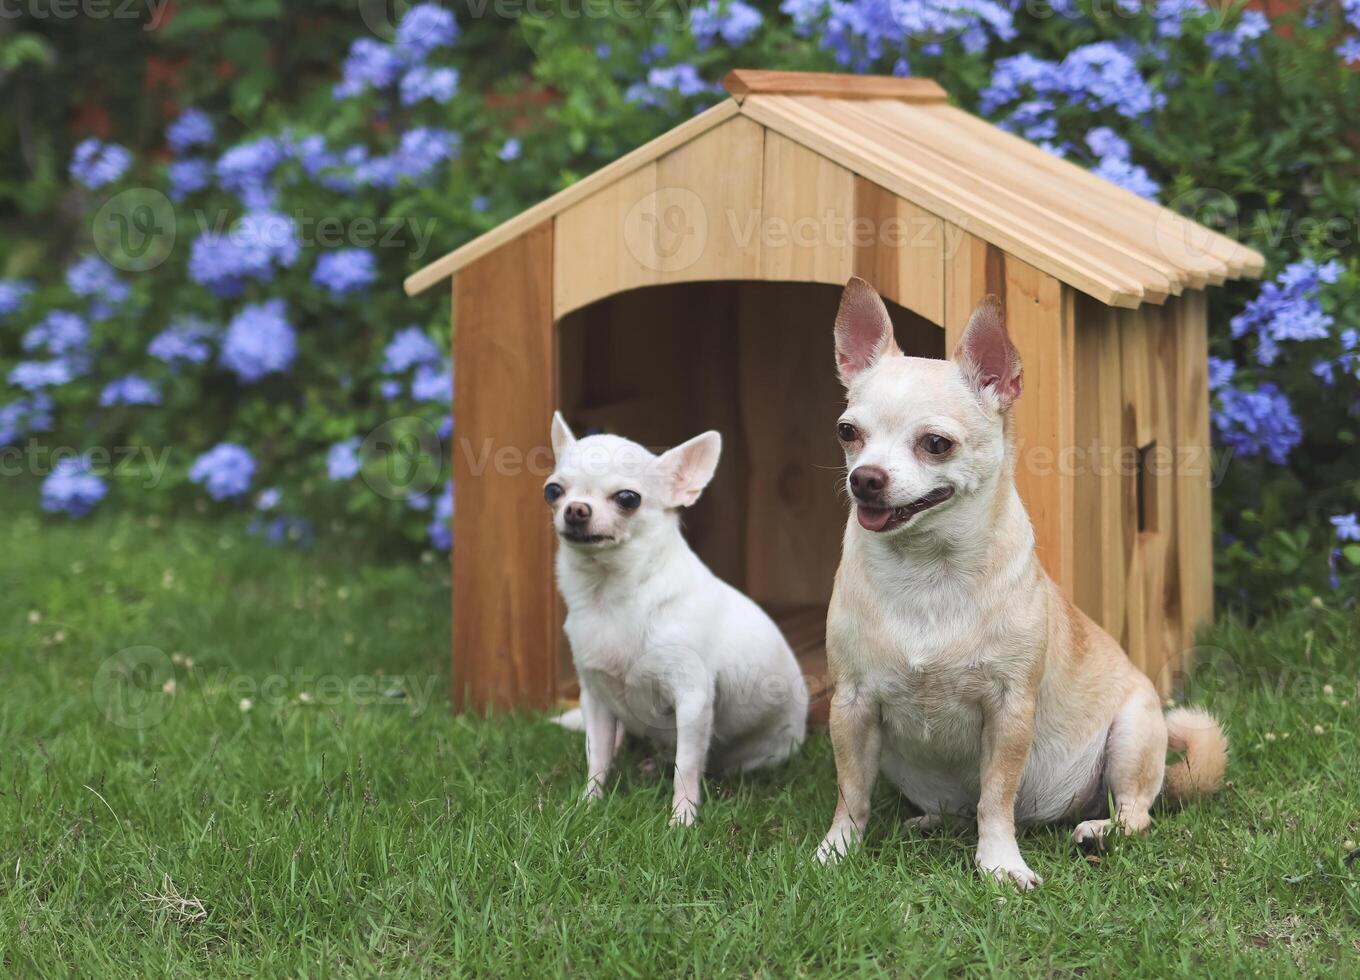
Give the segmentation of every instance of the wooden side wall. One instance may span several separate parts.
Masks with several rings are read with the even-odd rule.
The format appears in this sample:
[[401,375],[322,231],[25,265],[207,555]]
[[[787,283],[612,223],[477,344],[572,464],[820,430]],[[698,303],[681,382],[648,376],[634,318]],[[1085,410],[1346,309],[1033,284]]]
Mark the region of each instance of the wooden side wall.
[[1156,680],[1164,694],[1172,691],[1198,628],[1212,620],[1211,487],[1213,468],[1208,429],[1207,328],[1204,294],[1191,291],[1162,305],[1115,311],[1075,292],[1076,437],[1074,514],[1077,531],[1074,598],[1078,605],[1121,642],[1137,666]]
[[458,419],[453,448],[454,515],[453,524],[453,691],[455,706],[476,709],[522,707],[546,708],[554,702],[557,685],[555,594],[552,575],[552,530],[542,516],[542,484],[551,466],[547,424],[556,405],[554,324],[551,310],[553,226],[546,222],[461,270],[454,278],[454,415]]

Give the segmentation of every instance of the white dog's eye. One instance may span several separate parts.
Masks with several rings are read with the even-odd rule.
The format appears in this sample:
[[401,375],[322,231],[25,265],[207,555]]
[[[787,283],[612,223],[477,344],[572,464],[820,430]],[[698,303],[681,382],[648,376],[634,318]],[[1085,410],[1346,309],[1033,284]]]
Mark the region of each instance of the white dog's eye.
[[641,505],[641,496],[637,492],[630,490],[621,490],[614,494],[613,498],[620,508],[624,510],[635,510]]
[[954,443],[945,437],[932,433],[926,435],[921,439],[920,446],[929,456],[940,457],[947,455],[954,447]]
[[842,421],[837,424],[837,431],[838,437],[842,442],[849,443],[855,442],[859,437],[859,430],[852,424],[848,422]]
[[551,504],[560,499],[564,492],[563,488],[560,484],[554,483],[548,483],[544,488],[544,497],[547,502]]

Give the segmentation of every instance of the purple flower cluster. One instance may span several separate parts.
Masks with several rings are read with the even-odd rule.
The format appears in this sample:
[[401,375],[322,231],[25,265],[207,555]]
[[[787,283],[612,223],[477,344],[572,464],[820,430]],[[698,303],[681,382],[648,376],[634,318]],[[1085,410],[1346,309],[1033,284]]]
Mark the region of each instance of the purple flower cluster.
[[1129,144],[1108,127],[1098,127],[1088,132],[1085,138],[1086,146],[1098,158],[1092,172],[1144,198],[1155,199],[1161,186],[1152,179],[1145,169],[1131,161]]
[[208,339],[215,331],[205,322],[195,317],[184,317],[177,320],[155,337],[149,344],[147,350],[148,354],[172,366],[182,363],[204,364],[212,354]]
[[340,297],[365,288],[375,281],[377,272],[375,255],[370,251],[356,248],[349,248],[323,253],[318,259],[312,277],[314,283],[327,289],[332,297]]
[[397,374],[422,365],[438,364],[442,356],[438,348],[421,328],[413,325],[397,331],[387,345],[384,352],[385,359],[382,370],[387,374]]
[[1287,266],[1274,281],[1265,284],[1256,298],[1230,321],[1233,339],[1240,339],[1251,332],[1257,337],[1257,359],[1263,365],[1272,365],[1278,356],[1281,342],[1316,340],[1328,337],[1334,321],[1321,307],[1320,298],[1323,284],[1335,284],[1342,271],[1341,263],[1333,261],[1320,265],[1309,258]]
[[0,318],[5,318],[21,310],[28,296],[34,289],[34,284],[26,280],[8,279],[0,279]]
[[709,2],[692,10],[690,16],[690,30],[702,50],[708,48],[719,40],[731,47],[737,47],[747,42],[760,27],[763,21],[760,11],[743,0],[709,0]]
[[195,146],[205,146],[212,143],[216,135],[214,126],[208,115],[201,110],[193,108],[184,111],[167,127],[166,134],[167,141],[174,153],[181,154]]
[[54,310],[27,331],[22,338],[22,349],[30,352],[42,350],[54,356],[61,356],[82,353],[87,347],[90,335],[89,326],[82,317],[68,311]]
[[98,401],[101,407],[110,407],[118,405],[157,405],[161,403],[161,394],[159,388],[153,383],[135,374],[131,374],[124,377],[116,379],[105,386]]
[[190,158],[172,162],[168,168],[168,176],[170,184],[170,197],[175,201],[179,201],[208,187],[212,183],[213,167],[211,163],[202,159]]
[[992,114],[1013,103],[1036,101],[1047,112],[1061,105],[1080,106],[1097,113],[1111,112],[1128,119],[1140,120],[1165,105],[1166,95],[1156,92],[1142,75],[1132,54],[1119,44],[1101,41],[1075,48],[1061,62],[1043,59],[1024,53],[998,60],[990,83],[982,93],[981,105],[984,112]]
[[333,481],[349,480],[359,473],[361,466],[358,450],[362,441],[356,436],[330,446],[326,458],[326,466],[328,478]]
[[46,511],[54,513],[65,513],[72,517],[80,517],[90,512],[107,493],[105,482],[93,473],[87,459],[66,457],[59,460],[41,485],[41,506]]
[[1302,440],[1302,429],[1288,399],[1275,384],[1266,381],[1252,391],[1225,385],[1217,391],[1217,402],[1211,413],[1214,426],[1221,441],[1243,456],[1265,455],[1275,464],[1285,463],[1291,450]]
[[215,173],[219,184],[223,189],[233,193],[249,208],[272,208],[274,195],[268,187],[268,183],[275,170],[285,160],[285,147],[274,137],[262,137],[230,148],[221,155],[215,164]]
[[220,357],[221,363],[246,383],[253,383],[272,373],[286,372],[296,356],[296,333],[287,318],[284,299],[273,299],[266,302],[244,306],[231,321],[223,339]]
[[52,411],[53,403],[50,397],[41,392],[28,398],[21,398],[0,407],[0,446],[13,444],[26,435],[49,430],[53,423]]
[[720,86],[703,81],[694,65],[683,63],[664,67],[656,67],[649,69],[645,82],[631,85],[624,95],[628,100],[649,107],[667,106],[674,97],[687,98],[720,92]]
[[354,98],[372,90],[382,91],[400,83],[403,104],[409,105],[426,98],[445,103],[456,93],[458,77],[451,69],[430,69],[424,64],[429,55],[438,48],[451,46],[457,38],[457,25],[452,13],[435,4],[428,3],[415,6],[408,10],[397,27],[395,43],[390,45],[371,38],[361,38],[351,45],[342,70],[342,81],[333,88],[336,99]]
[[[839,64],[864,72],[887,54],[904,56],[909,43],[919,43],[924,54],[939,54],[941,43],[955,39],[970,53],[984,53],[994,39],[1005,41],[1015,38],[1013,4],[999,0],[783,0],[780,9],[793,19],[796,31],[804,35],[819,35],[822,46],[833,52]],[[904,57],[899,63],[898,75],[907,73]]]
[[65,277],[66,283],[71,292],[80,297],[92,297],[109,304],[120,304],[128,298],[130,290],[127,284],[121,280],[113,269],[98,256],[91,255],[81,259],[67,269]]
[[240,445],[224,442],[199,456],[191,466],[188,477],[191,482],[202,485],[213,499],[219,501],[238,497],[248,492],[256,467],[254,459],[250,452]]
[[452,529],[451,524],[454,508],[453,488],[451,479],[446,484],[437,500],[433,517],[427,529],[430,542],[437,550],[449,551],[452,544]]
[[447,104],[458,91],[459,77],[458,70],[451,68],[433,68],[418,66],[410,70],[402,77],[400,85],[400,99],[403,106],[410,106],[424,100],[431,100],[440,104]]
[[69,172],[71,178],[89,189],[97,189],[119,180],[131,166],[131,153],[121,145],[103,142],[94,138],[87,138],[77,145],[70,163]]
[[247,279],[268,283],[273,277],[276,267],[291,267],[298,259],[301,250],[293,220],[287,216],[271,210],[248,211],[228,233],[205,232],[196,239],[191,247],[188,269],[190,277],[220,298],[230,298],[240,294]]

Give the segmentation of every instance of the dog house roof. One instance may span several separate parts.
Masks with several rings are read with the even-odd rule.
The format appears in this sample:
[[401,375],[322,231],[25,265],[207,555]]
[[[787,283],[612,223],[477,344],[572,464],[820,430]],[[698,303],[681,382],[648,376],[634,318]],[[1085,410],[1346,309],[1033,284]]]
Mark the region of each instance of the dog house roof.
[[1226,280],[1260,276],[1265,260],[1258,252],[1120,187],[948,103],[944,89],[928,79],[736,70],[723,81],[731,97],[410,275],[403,285],[412,296],[571,206],[735,116],[742,115],[861,176],[1108,305],[1130,308]]

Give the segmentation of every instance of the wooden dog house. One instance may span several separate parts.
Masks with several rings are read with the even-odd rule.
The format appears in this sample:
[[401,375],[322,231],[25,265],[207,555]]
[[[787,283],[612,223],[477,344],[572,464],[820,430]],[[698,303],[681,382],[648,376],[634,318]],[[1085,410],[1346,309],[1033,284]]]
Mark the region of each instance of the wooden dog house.
[[661,448],[710,427],[723,432],[726,450],[716,478],[685,521],[690,542],[715,571],[769,608],[820,685],[824,618],[847,514],[834,424],[844,402],[833,364],[832,323],[842,285],[855,273],[885,296],[906,354],[943,358],[983,294],[999,294],[1025,367],[1025,391],[1016,408],[1017,482],[1036,526],[1040,559],[1072,599],[1121,641],[1135,662],[1168,691],[1195,630],[1212,615],[1211,514],[1205,287],[1263,271],[1261,255],[949,105],[943,89],[927,80],[737,70],[724,82],[732,97],[415,273],[404,284],[412,296],[452,276],[454,303],[454,693],[459,705],[546,707],[572,692],[573,680],[553,578],[554,537],[540,490],[551,465],[549,419],[559,407],[575,431],[610,430]]

